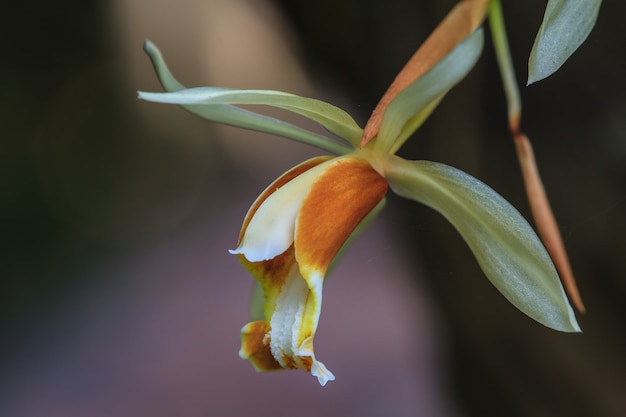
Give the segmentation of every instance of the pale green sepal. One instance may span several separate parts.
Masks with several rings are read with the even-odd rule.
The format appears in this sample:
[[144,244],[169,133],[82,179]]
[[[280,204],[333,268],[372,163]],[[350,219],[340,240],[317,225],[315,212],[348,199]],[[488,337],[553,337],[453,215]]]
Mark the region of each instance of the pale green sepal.
[[144,93],[142,98],[152,101],[184,105],[217,104],[232,104],[265,105],[291,111],[318,123],[332,133],[346,140],[354,146],[358,146],[362,134],[362,130],[353,119],[344,111],[330,104],[316,99],[306,98],[284,92],[271,90],[242,90],[214,87],[196,87],[169,93]]
[[585,40],[595,25],[601,3],[601,0],[549,0],[547,5],[542,24],[537,34],[529,59],[529,74],[527,84],[531,84],[547,77],[557,71]]
[[484,273],[502,294],[513,304],[523,312],[540,323],[557,330],[569,332],[579,332],[580,330],[550,257],[533,229],[515,208],[493,190],[472,176],[447,165],[426,161],[408,161],[391,155],[385,167],[385,175],[392,189],[399,195],[426,204],[443,214],[459,232],[471,249]]
[[[278,135],[317,147],[339,155],[347,153],[353,150],[352,148],[337,142],[329,138],[277,119],[227,104],[212,104],[208,105],[181,105],[188,111],[213,122],[221,123],[252,130]],[[169,92],[181,91],[186,88],[174,78],[164,61],[160,52],[152,42],[146,41],[144,48],[152,62],[160,82],[165,90]],[[139,98],[154,101],[159,101],[164,96],[168,93],[154,93],[138,92]]]
[[[317,147],[338,155],[343,155],[353,150],[349,147],[334,141],[329,138],[277,119],[256,113],[230,105],[220,104],[214,105],[181,105],[188,111],[210,121],[265,133],[273,134]],[[139,92],[139,98],[144,99],[144,92]]]
[[[483,34],[482,29],[478,29],[470,35],[431,69],[399,93],[388,106],[385,111],[376,143],[376,147],[384,152],[390,149],[398,149],[401,145],[419,126],[427,118],[418,114],[424,110],[428,116],[434,109],[430,102],[441,100],[443,95],[463,78],[473,67],[481,53],[483,44]],[[400,140],[399,144],[394,142]]]
[[393,144],[388,153],[395,154],[406,141],[424,122],[436,108],[445,95],[444,93],[433,100],[414,116],[408,120],[400,134]]

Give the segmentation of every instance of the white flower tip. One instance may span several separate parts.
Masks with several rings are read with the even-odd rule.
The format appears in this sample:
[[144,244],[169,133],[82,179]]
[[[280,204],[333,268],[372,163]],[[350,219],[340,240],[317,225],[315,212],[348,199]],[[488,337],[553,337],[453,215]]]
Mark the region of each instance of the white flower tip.
[[335,377],[333,373],[328,370],[323,363],[315,360],[314,359],[311,371],[312,375],[317,377],[319,382],[321,386],[325,386],[328,381],[334,381]]
[[241,248],[241,246],[238,247],[234,249],[228,249],[228,252],[233,255],[242,254],[243,252]]
[[317,377],[319,382],[321,386],[325,386],[327,382],[335,380],[334,374],[330,371],[326,367],[322,362],[316,360],[315,356],[313,352],[313,348],[312,344],[313,338],[308,336],[302,343],[297,353],[300,356],[307,356],[312,358],[311,375]]
[[245,360],[249,359],[247,353],[245,351],[243,345],[238,352],[239,359],[240,358]]
[[263,246],[255,247],[251,245],[246,245],[242,242],[237,248],[228,250],[230,254],[237,255],[241,254],[250,262],[257,262],[266,261],[272,259],[281,254],[285,251],[281,246],[278,249],[270,244]]

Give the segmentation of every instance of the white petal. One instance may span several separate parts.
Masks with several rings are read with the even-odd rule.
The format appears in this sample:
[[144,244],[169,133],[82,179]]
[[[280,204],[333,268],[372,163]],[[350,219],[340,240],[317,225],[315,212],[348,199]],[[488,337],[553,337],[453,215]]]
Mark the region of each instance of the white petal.
[[301,328],[303,315],[309,291],[308,285],[299,272],[297,264],[294,264],[286,280],[276,301],[275,309],[270,321],[270,348],[275,359],[285,368],[289,367],[285,360],[285,357],[294,358],[297,353],[297,349],[299,345],[298,338],[300,328]]
[[310,364],[310,371],[312,375],[317,377],[320,384],[324,386],[327,382],[335,379],[334,375],[327,369],[323,363],[316,360],[313,349],[313,339],[317,325],[321,308],[322,281],[321,277],[313,279],[313,288],[300,274],[297,264],[294,264],[286,280],[276,301],[275,308],[270,321],[270,329],[269,336],[272,355],[283,368],[297,368],[308,370],[307,365]]
[[234,250],[229,251],[233,254],[243,254],[249,262],[257,262],[271,259],[286,251],[293,244],[296,218],[303,201],[315,180],[333,160],[331,159],[307,171],[295,178],[273,193],[260,205],[247,227],[240,245]]

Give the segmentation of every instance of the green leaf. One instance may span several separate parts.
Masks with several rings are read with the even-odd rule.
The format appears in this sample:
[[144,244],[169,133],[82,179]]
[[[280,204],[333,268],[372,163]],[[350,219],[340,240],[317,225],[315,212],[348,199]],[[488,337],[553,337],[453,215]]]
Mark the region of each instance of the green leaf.
[[315,146],[337,154],[345,154],[353,149],[329,138],[277,119],[231,105],[232,104],[264,104],[292,111],[314,120],[332,132],[358,144],[362,131],[350,116],[342,110],[318,100],[304,98],[282,92],[258,90],[234,90],[221,88],[205,87],[187,89],[173,77],[156,46],[148,41],[143,45],[152,62],[158,77],[166,93],[138,92],[139,98],[150,101],[175,104],[179,104],[187,110],[210,121],[282,136]]
[[476,62],[482,50],[483,42],[483,34],[482,29],[478,29],[470,35],[431,69],[399,93],[385,110],[377,140],[384,148],[397,150],[402,144],[423,122],[434,109],[445,93],[466,76]]
[[557,330],[571,332],[581,331],[559,280],[557,273],[549,256],[533,229],[515,208],[493,190],[475,178],[450,166],[428,161],[408,161],[391,155],[385,168],[385,174],[393,190],[399,195],[425,204],[440,212],[454,225],[471,249],[484,273],[502,294],[521,311],[542,324]]
[[529,59],[529,69],[528,84],[544,79],[558,70],[585,40],[595,25],[601,3],[601,0],[549,0],[547,6],[542,24],[537,34]]

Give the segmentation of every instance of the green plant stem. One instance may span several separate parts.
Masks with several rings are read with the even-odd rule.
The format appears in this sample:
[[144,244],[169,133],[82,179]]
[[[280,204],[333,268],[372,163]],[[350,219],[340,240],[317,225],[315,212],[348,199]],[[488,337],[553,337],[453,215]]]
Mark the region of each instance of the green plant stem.
[[507,101],[509,124],[510,129],[514,135],[519,133],[521,118],[521,100],[510,51],[506,31],[500,0],[492,0],[489,9],[488,18],[493,40],[497,61],[499,66]]

